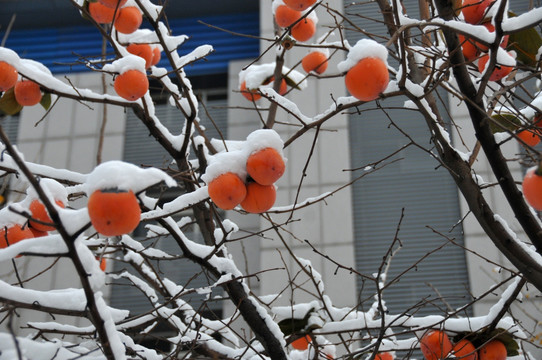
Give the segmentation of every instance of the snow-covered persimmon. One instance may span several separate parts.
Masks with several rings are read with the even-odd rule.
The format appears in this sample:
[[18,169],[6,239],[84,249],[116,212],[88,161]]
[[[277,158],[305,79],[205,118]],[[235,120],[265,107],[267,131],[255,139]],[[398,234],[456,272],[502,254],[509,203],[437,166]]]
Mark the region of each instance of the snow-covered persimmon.
[[507,356],[507,351],[505,345],[501,341],[497,340],[492,340],[482,346],[479,350],[479,360],[506,360]]
[[314,21],[310,18],[304,18],[294,25],[291,29],[291,33],[292,37],[298,41],[303,42],[307,41],[315,35],[316,31],[316,25]]
[[437,360],[444,359],[451,352],[453,347],[451,342],[448,336],[445,332],[438,330],[430,330],[424,334],[420,340],[420,349],[426,360]]
[[231,210],[241,203],[245,198],[247,192],[245,184],[237,174],[231,172],[227,172],[220,175],[209,182],[208,187],[209,196],[215,205],[224,210]]
[[[239,91],[240,91],[244,98],[245,97],[247,100],[252,101],[257,101],[261,99],[261,94],[259,93],[257,88],[255,89],[247,89],[246,82],[247,81],[243,81],[240,85]],[[287,91],[287,84],[284,78],[281,80],[281,84],[278,93],[281,95],[285,95]],[[271,77],[268,81],[266,81],[262,84],[260,85],[270,85],[274,80],[275,79]]]
[[307,9],[311,6],[315,4],[316,0],[283,0],[284,4],[290,8],[299,11],[303,11]]
[[240,86],[239,92],[240,91],[243,97],[250,101],[257,101],[261,99],[261,95],[258,93],[257,89],[247,89],[246,82],[247,81],[243,81]]
[[301,11],[294,10],[287,6],[283,5],[279,5],[275,11],[275,20],[278,25],[283,28],[288,27],[298,20],[302,15]]
[[312,341],[312,339],[309,335],[305,335],[305,336],[299,338],[291,342],[291,344],[290,344],[294,349],[303,351],[307,349],[309,345]]
[[[29,224],[30,227],[39,231],[46,232],[56,230],[52,223],[52,221],[43,203],[40,200],[36,199],[30,203],[29,209],[31,213],[32,219],[30,219]],[[65,205],[61,200],[56,200],[55,203],[64,209]],[[46,225],[50,223],[52,225]]]
[[15,98],[18,104],[22,106],[32,106],[37,104],[41,101],[42,95],[40,87],[37,83],[29,80],[20,80],[22,81],[17,81],[14,87],[14,92]]
[[115,79],[114,84],[114,88],[117,94],[121,97],[125,99],[130,101],[134,101],[140,98],[145,95],[149,88],[149,83],[146,75],[140,71],[133,69],[131,69],[119,75]]
[[262,185],[270,185],[274,183],[284,174],[285,168],[285,163],[283,158],[277,150],[271,147],[267,147],[250,154],[248,158],[247,157],[246,168],[247,172],[253,180]]
[[0,61],[0,91],[6,91],[12,88],[16,83],[18,79],[18,73],[16,69],[10,64],[4,61]]
[[105,6],[113,9],[118,8],[116,7],[120,8],[126,4],[127,0],[98,0],[99,2],[100,3]]
[[118,236],[130,233],[137,227],[140,221],[141,210],[136,195],[131,191],[126,191],[115,189],[95,190],[90,196],[87,204],[87,208],[91,223],[97,232],[105,236]]
[[126,50],[130,53],[134,55],[138,56],[144,59],[145,61],[145,68],[149,68],[151,66],[153,59],[153,50],[149,44],[143,43],[140,44],[136,43],[132,43],[127,46]]
[[250,213],[262,213],[270,209],[274,205],[276,198],[276,190],[274,185],[262,185],[255,182],[249,182],[246,186],[246,196],[244,200],[240,204],[242,208],[246,211]]
[[376,360],[393,360],[393,357],[391,353],[387,352],[382,352],[384,353],[380,353],[376,354],[375,359]]
[[496,0],[463,0],[462,13],[466,22],[472,24],[476,24],[480,23],[483,19],[486,11],[491,3]]
[[[489,78],[490,81],[498,81],[504,78],[510,74],[514,67],[498,64],[496,64],[494,69]],[[489,60],[489,55],[487,54],[483,56],[478,60],[478,69],[480,73],[483,73]]]
[[124,34],[130,34],[136,31],[141,25],[143,20],[141,11],[137,7],[133,6],[127,6],[118,10],[118,15],[114,22],[114,25],[117,31]]
[[302,62],[302,66],[305,72],[309,73],[313,71],[319,74],[324,73],[327,69],[328,65],[328,61],[327,56],[324,52],[318,51],[313,51],[303,57]]
[[22,240],[32,238],[34,237],[33,233],[26,227],[23,228],[21,225],[16,224],[9,226],[2,226],[0,229],[0,249],[5,248],[10,245],[12,245]]
[[370,101],[378,98],[380,93],[381,93],[387,88],[389,81],[389,75],[387,67],[384,61],[377,57],[364,57],[355,65],[349,69],[345,77],[345,83],[348,90],[353,96],[362,101]]
[[454,356],[458,359],[467,360],[477,360],[478,358],[476,347],[472,343],[472,342],[466,339],[462,339],[453,345],[453,352]]
[[[113,22],[115,14],[115,9],[105,6],[98,2],[93,2],[95,3],[90,2],[88,8],[90,15],[97,23],[102,24],[108,24]],[[118,10],[116,14],[118,17]]]

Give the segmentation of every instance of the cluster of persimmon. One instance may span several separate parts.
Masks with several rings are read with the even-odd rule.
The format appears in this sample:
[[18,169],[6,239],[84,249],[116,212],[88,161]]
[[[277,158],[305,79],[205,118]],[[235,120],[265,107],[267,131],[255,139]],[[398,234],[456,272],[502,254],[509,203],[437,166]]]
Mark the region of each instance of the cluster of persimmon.
[[141,26],[143,18],[142,14],[139,8],[135,6],[125,6],[127,0],[90,0],[88,3],[88,11],[91,17],[99,24],[112,24],[115,30],[124,34],[130,34],[136,31]]
[[484,343],[477,349],[472,342],[464,338],[453,344],[446,333],[440,330],[430,330],[424,334],[420,340],[420,348],[425,359],[428,360],[438,360],[451,358],[453,356],[458,359],[469,360],[506,360],[507,356],[507,350],[505,345],[500,341],[495,338]]
[[208,190],[210,198],[216,206],[224,210],[230,210],[239,205],[246,211],[250,213],[262,213],[268,210],[274,205],[276,198],[276,189],[274,183],[284,174],[285,168],[285,162],[280,152],[276,149],[272,147],[266,147],[253,152],[246,158],[246,172],[248,175],[244,181],[235,171],[226,171],[218,175],[208,182]]
[[273,11],[275,22],[282,28],[289,28],[291,36],[296,40],[300,42],[304,42],[307,41],[315,35],[317,19],[315,13],[307,10],[317,1],[315,0],[274,0]]
[[[491,18],[486,17],[486,13],[496,0],[464,0],[461,9],[465,22],[474,25],[482,25],[490,32],[495,32],[495,27],[491,22]],[[476,41],[470,37],[466,37],[460,34],[459,38],[461,45],[463,54],[466,60],[471,61],[478,59],[478,72],[483,73],[489,60],[488,47],[481,43]],[[502,79],[509,75],[514,67],[503,64],[499,64],[499,58],[497,58],[497,64],[489,78],[490,81],[497,81]],[[508,36],[504,36],[500,45],[503,49],[507,47],[508,43]]]
[[0,61],[0,92],[13,91],[14,93],[15,99],[20,106],[32,106],[38,104],[42,98],[42,92],[39,85],[33,81],[26,79],[19,78],[19,74],[16,68],[12,65],[4,61]]
[[[308,349],[313,340],[311,336],[307,334],[296,339],[290,343],[291,347],[297,350],[304,351]],[[375,360],[392,360],[394,359],[393,355],[389,352],[380,352],[375,355]],[[330,354],[325,354],[325,358],[329,360],[333,360],[333,358]]]
[[[141,10],[136,6],[132,6],[126,5],[127,0],[99,0],[88,2],[88,11],[91,17],[99,24],[111,24],[116,31],[123,34],[131,34],[140,28],[143,20],[143,16]],[[130,101],[134,101],[140,98],[148,91],[149,85],[147,75],[142,71],[135,69],[131,69],[122,73],[115,77],[114,86],[116,93],[121,97]],[[160,47],[146,43],[131,43],[126,46],[126,51],[131,54],[141,57],[145,60],[145,68],[147,69],[159,63],[161,56],[161,52]]]
[[[52,220],[43,203],[37,198],[32,197],[29,199],[30,203],[28,209],[30,217],[26,224],[13,223],[3,226],[0,230],[0,248],[5,248],[18,242],[25,239],[34,238],[45,236],[50,232],[56,230],[56,227]],[[55,204],[62,208],[65,208],[65,200],[55,198]]]

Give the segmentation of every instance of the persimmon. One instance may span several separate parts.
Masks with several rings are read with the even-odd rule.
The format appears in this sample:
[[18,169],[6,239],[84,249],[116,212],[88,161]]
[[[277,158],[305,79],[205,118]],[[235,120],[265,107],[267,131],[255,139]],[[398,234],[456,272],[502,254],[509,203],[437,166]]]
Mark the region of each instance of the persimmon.
[[[285,95],[287,92],[287,83],[285,79],[283,78],[282,78],[280,87],[278,93],[281,95]],[[274,80],[272,77],[271,82],[275,81]]]
[[231,210],[241,203],[245,198],[247,191],[245,184],[237,174],[231,172],[227,172],[218,176],[208,183],[208,188],[209,196],[215,205],[224,210]]
[[298,41],[303,42],[307,41],[315,35],[316,31],[316,24],[312,19],[308,18],[304,18],[293,26],[291,29],[291,33],[292,37]]
[[261,99],[261,95],[257,92],[257,89],[247,89],[246,85],[246,81],[243,81],[240,86],[240,91],[244,98],[245,97],[247,100],[252,101],[257,101]]
[[37,104],[41,101],[42,95],[39,84],[29,80],[20,80],[22,81],[17,81],[14,87],[14,92],[15,98],[18,104],[22,106],[32,106]]
[[[498,81],[504,78],[510,74],[513,68],[509,66],[496,64],[494,69],[492,73],[489,78],[490,81]],[[478,61],[478,69],[480,73],[483,73],[489,60],[489,55],[485,54],[487,55],[482,56]]]
[[278,26],[284,28],[288,27],[299,19],[302,15],[301,11],[294,10],[286,5],[279,5],[275,11],[275,20]]
[[29,227],[29,230],[33,233],[33,237],[36,238],[46,236],[48,235],[48,232],[44,231],[42,231]]
[[124,34],[130,34],[136,31],[141,25],[143,20],[141,11],[137,7],[133,6],[127,6],[118,10],[118,15],[114,22],[114,25],[117,31]]
[[305,10],[314,4],[315,4],[316,0],[283,0],[284,4],[290,8],[299,11],[303,11]]
[[145,61],[145,67],[148,68],[150,67],[153,59],[153,51],[150,45],[144,43],[140,44],[136,43],[132,43],[127,46],[127,51],[132,54],[140,57],[144,59]]
[[277,150],[271,147],[267,147],[250,154],[247,159],[246,166],[247,172],[253,180],[262,185],[270,185],[277,181],[284,173],[285,169],[285,164],[283,158]]
[[[104,5],[98,2],[93,2],[95,3],[90,2],[88,8],[90,15],[97,23],[102,24],[108,24],[113,22],[115,15],[115,8],[111,8]],[[118,16],[118,10],[116,15]]]
[[541,137],[540,139],[541,133],[537,131],[529,129],[525,129],[517,133],[517,137],[523,141],[523,142],[529,146],[533,147],[540,143]]
[[250,213],[262,213],[270,209],[274,205],[276,198],[276,190],[274,185],[262,185],[255,182],[249,182],[246,186],[246,196],[244,200],[240,204],[242,208],[246,211]]
[[486,11],[490,4],[496,0],[463,0],[463,4],[462,11],[464,18],[466,22],[472,24],[476,24],[480,23],[483,19]]
[[320,51],[313,51],[303,57],[302,62],[302,66],[305,72],[309,73],[313,71],[319,74],[321,74],[325,72],[328,66],[328,62],[327,55]]
[[101,260],[99,256],[96,256],[96,260],[100,262],[99,267],[104,273],[107,267],[107,263],[106,258],[102,257]]
[[479,350],[479,360],[506,360],[507,356],[507,351],[505,345],[501,341],[497,340],[492,340],[482,346]]
[[[39,231],[46,232],[55,230],[55,227],[52,225],[47,225],[42,223],[53,223],[43,203],[40,200],[36,199],[30,203],[29,209],[32,215],[32,218],[29,222],[30,227]],[[55,203],[59,206],[63,208],[65,207],[64,203],[60,200],[56,200]],[[38,220],[39,222],[32,220],[33,219]]]
[[130,101],[134,101],[142,97],[147,92],[149,87],[149,83],[146,74],[145,74],[138,70],[132,69],[125,72],[119,75],[115,79],[114,84],[114,88],[117,94],[123,98]]
[[99,0],[99,4],[100,3],[105,6],[113,9],[118,8],[116,7],[120,8],[128,1],[126,0]]
[[462,52],[466,60],[470,61],[475,60],[478,56],[480,52],[480,50],[476,45],[474,41],[467,37],[466,39],[462,34],[458,34],[458,37],[462,48]]
[[294,349],[299,350],[306,350],[311,342],[312,342],[312,338],[308,335],[306,335],[304,336],[299,338],[295,340],[290,344]]
[[[281,95],[285,95],[287,91],[287,84],[285,79],[283,78],[282,78],[280,87],[278,93]],[[262,85],[269,85],[274,82],[274,77],[272,77],[265,81],[264,81]]]
[[538,211],[542,211],[542,175],[538,174],[537,168],[530,168],[526,173],[523,180],[522,187],[523,194],[526,200],[532,207]]
[[466,339],[462,339],[453,345],[453,353],[456,358],[464,360],[478,360],[478,356],[477,351],[475,347],[472,342]]
[[0,249],[5,248],[10,245],[12,245],[22,240],[34,237],[33,233],[26,227],[23,228],[21,225],[12,225],[8,227],[6,233],[6,226],[0,227]]
[[18,73],[14,66],[4,61],[0,61],[0,92],[9,90],[15,85],[18,79]]
[[375,359],[376,360],[393,360],[393,356],[388,352],[382,352],[384,353],[380,353],[376,354]]
[[87,204],[87,208],[91,223],[98,233],[107,236],[118,236],[132,232],[139,225],[141,212],[138,200],[132,190],[126,191],[115,189],[95,190],[90,196]]
[[362,59],[348,71],[345,77],[345,83],[348,90],[353,96],[362,101],[370,101],[375,99],[387,88],[389,81],[389,74],[386,64],[382,59],[375,57],[367,57]]
[[156,46],[152,48],[152,57],[151,66],[155,66],[156,65],[160,62],[161,58],[161,52],[159,47],[157,46]]
[[446,333],[442,331],[438,330],[430,330],[424,334],[420,340],[420,348],[426,360],[437,360],[446,358],[448,354],[452,351],[453,346]]

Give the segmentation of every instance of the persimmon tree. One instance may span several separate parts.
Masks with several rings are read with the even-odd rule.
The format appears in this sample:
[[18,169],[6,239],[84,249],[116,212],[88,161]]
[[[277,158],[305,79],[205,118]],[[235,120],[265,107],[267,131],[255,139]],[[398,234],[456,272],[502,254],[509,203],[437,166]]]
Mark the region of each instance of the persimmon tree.
[[[198,100],[183,67],[213,55],[212,43],[181,56],[181,46],[189,38],[169,31],[163,7],[148,0],[110,1],[70,1],[112,47],[114,55],[99,61],[87,60],[86,67],[115,83],[116,95],[97,93],[54,77],[46,67],[7,48],[0,47],[0,110],[8,115],[39,102],[47,109],[57,96],[79,102],[118,105],[134,112],[155,140],[167,151],[176,170],[140,167],[120,161],[102,162],[89,175],[27,162],[0,127],[1,150],[0,167],[4,174],[17,174],[15,181],[28,184],[23,201],[8,203],[1,211],[0,262],[16,269],[19,256],[70,258],[81,284],[80,288],[40,291],[22,286],[24,278],[14,285],[0,280],[1,320],[7,330],[0,334],[0,357],[16,359],[103,359],[169,359],[186,357],[300,359],[365,358],[369,359],[412,358],[419,349],[427,359],[482,357],[495,350],[494,359],[501,359],[503,346],[510,358],[535,359],[523,345],[529,343],[529,336],[508,311],[527,283],[542,291],[542,228],[538,216],[542,191],[537,184],[541,175],[539,151],[534,147],[539,139],[542,98],[536,92],[522,97],[514,92],[540,76],[539,51],[542,41],[536,28],[542,21],[542,8],[534,8],[518,15],[511,13],[508,0],[420,2],[420,19],[411,15],[399,1],[376,0],[388,35],[384,40],[367,33],[357,44],[349,44],[343,32],[353,23],[346,13],[322,1],[274,0],[269,6],[269,16],[276,16],[276,37],[267,40],[267,49],[277,53],[274,63],[249,63],[239,75],[239,91],[247,100],[247,111],[256,111],[262,127],[244,139],[210,139],[200,124]],[[283,149],[309,134],[316,140],[323,124],[346,111],[360,111],[365,104],[387,98],[399,98],[421,115],[430,133],[431,149],[426,149],[437,165],[447,169],[481,228],[510,263],[508,280],[487,291],[505,287],[501,298],[485,316],[467,317],[463,311],[476,303],[476,299],[455,310],[426,317],[387,311],[383,290],[387,285],[386,263],[393,260],[393,245],[373,275],[362,274],[328,257],[333,264],[375,283],[374,301],[368,310],[333,306],[318,270],[308,261],[297,256],[284,240],[286,252],[309,279],[313,300],[281,307],[252,292],[247,279],[258,274],[244,273],[232,258],[227,246],[240,239],[238,226],[223,215],[225,210],[259,214],[280,240],[291,236],[285,226],[293,220],[278,223],[269,215],[284,210],[274,209],[276,182],[285,171]],[[169,236],[183,257],[198,265],[210,280],[208,288],[194,289],[172,282],[155,261],[175,263],[180,258],[133,238],[130,233],[140,222],[148,227],[148,239]],[[304,115],[289,98],[288,91],[303,91],[308,82],[324,76],[345,78],[345,86],[353,96],[330,98],[327,110],[313,116]],[[456,98],[466,106],[478,141],[468,155],[454,147],[436,93]],[[127,279],[148,301],[148,312],[135,315],[109,305],[102,289],[116,279]],[[19,337],[10,320],[20,308],[87,319],[90,325],[81,327],[59,321],[27,323],[36,336]],[[185,298],[195,292],[209,293],[220,287],[236,312],[217,319],[207,318]],[[161,122],[148,89],[149,79],[158,84],[184,119],[183,131],[175,134]],[[500,149],[508,141],[517,141],[524,150],[523,165],[533,166],[524,197],[520,181],[510,170],[511,162]],[[523,233],[518,236],[494,210],[484,190],[488,186],[499,186]],[[139,332],[150,333],[158,323],[168,326],[170,350],[161,352],[137,342]],[[486,185],[476,174],[472,164],[483,151],[498,183]],[[332,14],[337,23],[317,40],[313,39],[320,11]],[[126,6],[138,24],[138,11],[152,28],[144,30],[116,22]],[[279,136],[277,115],[290,114],[298,130],[287,139]],[[158,185],[180,189],[178,196],[163,204],[147,190]],[[312,56],[287,65],[284,54],[295,46],[310,48]],[[289,209],[315,205],[332,194],[328,193],[290,205]],[[104,271],[102,258],[125,264],[124,271]],[[251,334],[240,334],[231,323],[241,317]],[[194,224],[204,243],[190,239],[188,228]],[[79,195],[89,199],[86,206],[77,205],[71,199]],[[327,65],[333,55],[341,59],[336,70]],[[161,55],[166,58],[171,71],[157,65]],[[173,216],[190,210],[190,215],[178,220]]]

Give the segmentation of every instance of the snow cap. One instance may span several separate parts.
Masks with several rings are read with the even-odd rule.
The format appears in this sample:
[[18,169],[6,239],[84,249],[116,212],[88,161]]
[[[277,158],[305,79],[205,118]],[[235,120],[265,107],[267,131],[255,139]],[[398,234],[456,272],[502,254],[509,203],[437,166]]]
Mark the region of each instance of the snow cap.
[[[52,197],[52,200],[57,201],[61,201],[65,206],[68,201],[68,193],[65,187],[57,181],[53,179],[47,178],[42,178],[39,180],[39,184],[42,188],[47,196]],[[33,186],[29,186],[27,190],[27,194],[30,201],[40,198]]]
[[388,52],[385,46],[373,40],[369,39],[360,39],[349,51],[346,59],[340,62],[337,67],[340,72],[345,72],[354,66],[361,60],[368,57],[380,58],[387,66],[387,62]]
[[86,183],[84,184],[85,192],[89,197],[95,190],[112,189],[116,188],[125,191],[131,190],[134,192],[139,192],[151,186],[159,183],[163,181],[168,187],[174,187],[178,185],[175,180],[161,170],[154,168],[149,168],[143,169],[130,163],[115,160],[102,163],[95,168],[87,177]]
[[129,54],[109,64],[104,65],[103,69],[104,71],[113,72],[121,74],[129,70],[136,70],[140,71],[145,74],[146,72],[145,61],[142,57],[131,54]]
[[[252,65],[245,69],[239,72],[239,85],[246,81],[246,89],[256,89],[263,85],[265,81],[274,75],[275,66],[276,66],[275,62],[265,63],[267,64]],[[304,75],[297,71],[284,66],[282,68],[282,75],[290,79],[297,84],[300,89],[306,88],[307,84]],[[272,87],[273,83],[271,83],[264,86]]]

